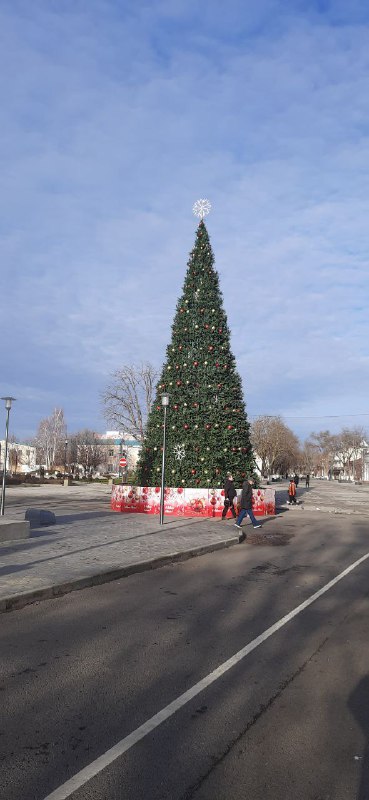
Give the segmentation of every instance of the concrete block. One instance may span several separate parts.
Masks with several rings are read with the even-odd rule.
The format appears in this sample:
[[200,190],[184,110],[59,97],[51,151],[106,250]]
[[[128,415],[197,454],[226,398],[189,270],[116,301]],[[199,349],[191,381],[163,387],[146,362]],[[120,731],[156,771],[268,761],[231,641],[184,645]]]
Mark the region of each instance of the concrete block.
[[16,520],[3,516],[0,519],[0,542],[6,542],[20,540],[29,538],[30,534],[30,524],[28,521]]
[[37,509],[33,508],[28,508],[25,513],[25,520],[29,521],[32,528],[36,527],[54,525],[56,522],[56,518],[54,513],[48,510]]

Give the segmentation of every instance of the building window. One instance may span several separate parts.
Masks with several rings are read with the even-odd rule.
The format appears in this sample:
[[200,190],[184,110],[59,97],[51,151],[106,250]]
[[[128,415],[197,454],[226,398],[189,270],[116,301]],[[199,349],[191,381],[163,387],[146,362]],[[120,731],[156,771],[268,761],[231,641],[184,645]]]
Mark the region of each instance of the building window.
[[113,451],[112,449],[108,451],[108,455],[111,457],[112,456],[114,456],[114,449]]

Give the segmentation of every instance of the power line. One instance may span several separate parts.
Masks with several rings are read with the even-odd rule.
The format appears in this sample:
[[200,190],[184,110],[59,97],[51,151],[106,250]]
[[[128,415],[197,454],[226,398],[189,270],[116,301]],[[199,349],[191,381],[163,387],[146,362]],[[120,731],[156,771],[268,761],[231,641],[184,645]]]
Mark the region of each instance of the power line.
[[258,413],[260,414],[248,414],[249,417],[257,418],[263,416],[271,419],[275,419],[279,417],[283,417],[285,419],[297,419],[295,420],[304,419],[334,419],[348,417],[358,417],[369,416],[369,412],[362,412],[364,413],[346,414],[325,415],[305,416],[291,416],[283,414],[274,414],[276,415]]

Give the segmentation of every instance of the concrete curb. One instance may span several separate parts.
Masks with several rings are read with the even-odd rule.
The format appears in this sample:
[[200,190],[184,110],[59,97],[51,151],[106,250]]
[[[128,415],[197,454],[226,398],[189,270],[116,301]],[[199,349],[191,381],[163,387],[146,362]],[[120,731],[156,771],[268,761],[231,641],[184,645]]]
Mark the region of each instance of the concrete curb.
[[24,592],[0,600],[0,613],[21,609],[27,605],[46,600],[56,598],[74,591],[106,583],[138,573],[159,568],[167,564],[179,562],[239,544],[239,539],[238,535],[227,540],[199,546],[183,551],[171,553],[144,561],[96,573],[92,575],[62,583],[45,587],[41,589]]

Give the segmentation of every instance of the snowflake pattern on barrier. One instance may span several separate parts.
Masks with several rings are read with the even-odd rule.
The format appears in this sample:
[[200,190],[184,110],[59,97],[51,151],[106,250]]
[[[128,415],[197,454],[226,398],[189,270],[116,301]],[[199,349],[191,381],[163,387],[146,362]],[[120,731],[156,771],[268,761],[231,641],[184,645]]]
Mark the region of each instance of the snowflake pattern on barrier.
[[183,444],[176,444],[174,448],[174,452],[176,460],[181,461],[184,457],[185,459],[185,445]]
[[208,215],[211,209],[211,205],[209,200],[205,199],[200,199],[195,202],[193,207],[193,211],[194,215],[202,219],[207,215]]

